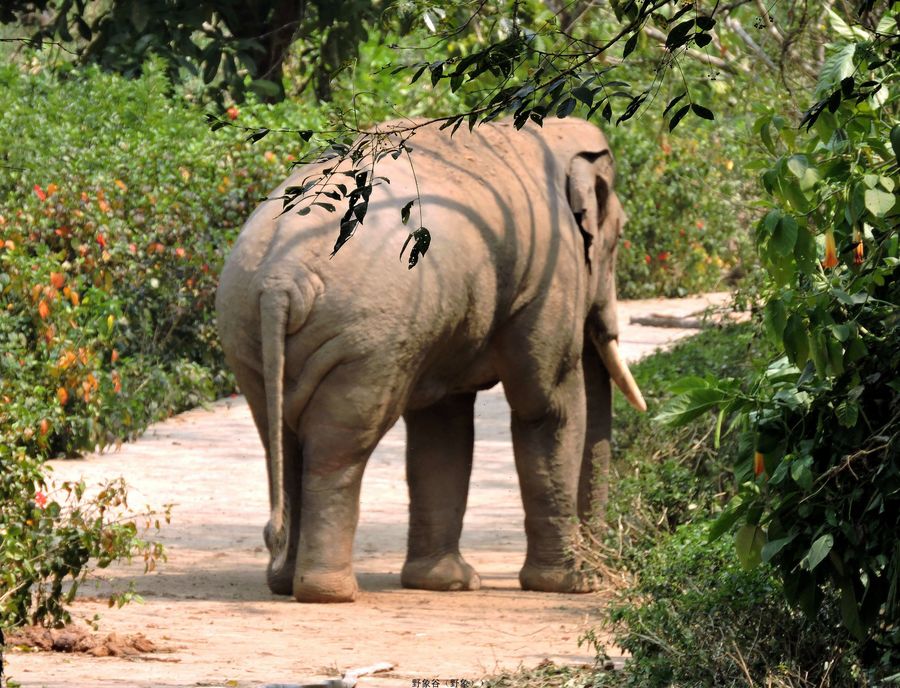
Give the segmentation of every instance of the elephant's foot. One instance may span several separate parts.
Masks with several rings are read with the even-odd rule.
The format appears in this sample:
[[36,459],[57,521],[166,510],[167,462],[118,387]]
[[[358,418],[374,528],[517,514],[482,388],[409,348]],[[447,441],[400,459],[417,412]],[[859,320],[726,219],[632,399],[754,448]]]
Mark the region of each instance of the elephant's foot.
[[562,593],[586,593],[596,591],[599,587],[599,581],[596,576],[569,567],[557,566],[542,566],[526,562],[519,574],[520,584],[523,590]]
[[442,591],[478,590],[481,585],[480,577],[474,569],[457,553],[433,557],[425,557],[407,560],[403,567],[401,574],[401,583],[403,587],[408,588]]
[[[290,596],[293,592],[293,581],[296,557],[291,557],[289,552],[288,559],[277,570],[273,566],[273,562],[271,558],[267,568],[266,577],[268,586],[272,594]],[[268,522],[264,529],[263,536],[267,548],[271,553],[272,547],[272,541],[271,524]]]
[[349,567],[345,570],[335,572],[307,571],[302,573],[298,572],[294,575],[292,589],[293,595],[297,601],[307,603],[330,603],[351,602],[355,600],[358,592],[358,586],[355,576]]

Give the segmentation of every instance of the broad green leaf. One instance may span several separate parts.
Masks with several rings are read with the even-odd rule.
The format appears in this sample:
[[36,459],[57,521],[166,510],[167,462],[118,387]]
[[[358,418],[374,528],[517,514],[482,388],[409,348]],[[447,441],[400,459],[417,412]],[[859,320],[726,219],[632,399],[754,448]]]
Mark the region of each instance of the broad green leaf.
[[817,255],[815,239],[806,227],[800,227],[798,230],[797,239],[794,248],[794,255],[798,267],[802,272],[809,273],[815,269]]
[[805,558],[806,566],[809,571],[813,571],[830,552],[834,544],[834,540],[832,534],[826,534],[816,539],[811,546]]
[[796,532],[794,534],[768,542],[761,548],[761,558],[762,562],[768,562],[787,545],[790,544],[797,536]]
[[850,25],[828,6],[827,11],[829,22],[837,34],[846,39],[852,41],[862,41],[871,40],[872,36],[869,32],[865,30],[859,25]]
[[895,204],[895,197],[892,193],[888,193],[877,189],[867,189],[864,194],[864,201],[866,209],[876,217],[885,217]]
[[790,470],[791,476],[795,483],[805,491],[809,491],[812,487],[813,481],[811,469],[812,461],[812,457],[807,455],[797,459],[791,462]]
[[816,88],[816,93],[819,98],[835,90],[843,79],[852,75],[854,68],[854,58],[856,50],[856,45],[853,41],[839,46],[827,57],[820,71],[820,75]]
[[841,344],[837,339],[826,337],[826,343],[828,362],[830,372],[835,376],[840,375],[844,372],[843,358],[844,358],[843,348]]
[[809,199],[802,190],[798,181],[789,179],[782,179],[780,185],[781,191],[783,196],[798,213],[805,215],[811,211],[813,207]]
[[747,505],[739,500],[737,503],[729,505],[719,516],[713,524],[710,529],[708,537],[708,542],[713,542],[729,531],[737,521],[747,510]]
[[685,424],[711,410],[721,403],[726,397],[721,390],[714,388],[698,388],[677,396],[668,402],[654,420],[665,425],[678,426]]
[[828,355],[827,344],[824,333],[819,331],[809,333],[809,343],[811,355],[816,368],[816,372],[821,378],[825,378],[828,373]]
[[809,166],[808,160],[805,155],[793,155],[788,159],[787,164],[788,170],[798,179],[802,179]]
[[783,334],[787,321],[787,314],[785,306],[781,300],[776,298],[768,302],[765,309],[764,318],[767,332],[770,338],[776,345],[782,341]]
[[772,235],[771,241],[774,248],[782,255],[789,255],[793,250],[797,239],[798,231],[798,226],[793,217],[785,215],[781,218]]
[[842,581],[841,586],[841,606],[842,620],[844,624],[853,635],[859,640],[865,639],[865,633],[859,612],[859,607],[853,587],[849,579],[845,577]]
[[737,555],[742,568],[749,571],[761,563],[761,550],[765,543],[766,539],[765,531],[758,525],[746,524],[738,530],[735,536],[735,546]]
[[809,339],[801,316],[796,313],[792,313],[788,319],[783,334],[783,341],[785,349],[793,363],[798,367],[802,367],[809,355]]
[[851,428],[855,426],[858,420],[859,406],[855,401],[845,400],[836,407],[835,412],[839,422],[843,427]]

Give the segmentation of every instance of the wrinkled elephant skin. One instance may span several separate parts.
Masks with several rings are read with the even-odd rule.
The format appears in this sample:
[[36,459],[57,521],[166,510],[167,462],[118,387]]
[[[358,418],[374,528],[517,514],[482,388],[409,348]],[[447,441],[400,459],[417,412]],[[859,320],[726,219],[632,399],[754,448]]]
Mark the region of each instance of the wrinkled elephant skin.
[[[583,593],[594,585],[567,552],[578,523],[602,513],[609,456],[612,378],[636,407],[644,402],[618,352],[614,271],[616,248],[624,217],[613,187],[613,162],[605,137],[587,122],[567,119],[517,131],[508,122],[461,129],[453,137],[433,125],[421,127],[409,141],[411,156],[381,158],[374,173],[391,181],[374,187],[364,225],[333,258],[329,258],[347,201],[334,214],[316,206],[306,215],[282,212],[282,200],[264,201],[246,223],[224,267],[217,296],[218,327],[227,359],[249,403],[268,457],[272,514],[264,536],[271,553],[267,581],[274,592],[313,602],[351,601],[358,591],[351,563],[363,469],[378,441],[401,415],[406,419],[410,520],[407,560],[400,575],[403,586],[437,590],[470,590],[480,587],[479,575],[461,558],[459,544],[473,455],[473,407],[476,392],[502,382],[511,410],[515,459],[526,516],[527,556],[519,578],[524,589]],[[401,208],[417,197],[416,181],[421,195],[410,220],[431,230],[431,248],[413,270],[397,257],[410,229],[401,222]],[[301,168],[270,196],[274,199],[329,165],[318,163]]]

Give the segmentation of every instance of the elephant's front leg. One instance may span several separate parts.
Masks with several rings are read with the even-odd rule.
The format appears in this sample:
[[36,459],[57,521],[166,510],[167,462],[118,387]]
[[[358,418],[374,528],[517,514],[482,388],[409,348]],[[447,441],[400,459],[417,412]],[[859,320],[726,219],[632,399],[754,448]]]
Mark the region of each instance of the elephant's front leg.
[[474,393],[451,396],[425,409],[407,412],[404,416],[407,427],[407,475],[410,497],[410,520],[407,560],[400,574],[403,587],[434,590],[474,590],[480,587],[480,577],[460,554],[459,543],[466,504],[472,463],[474,435]]
[[593,580],[583,572],[571,553],[577,528],[577,496],[585,430],[585,398],[582,371],[580,364],[566,373],[555,388],[538,392],[507,392],[512,408],[512,436],[525,513],[527,544],[526,561],[518,576],[523,589],[550,592],[590,592],[593,588]]

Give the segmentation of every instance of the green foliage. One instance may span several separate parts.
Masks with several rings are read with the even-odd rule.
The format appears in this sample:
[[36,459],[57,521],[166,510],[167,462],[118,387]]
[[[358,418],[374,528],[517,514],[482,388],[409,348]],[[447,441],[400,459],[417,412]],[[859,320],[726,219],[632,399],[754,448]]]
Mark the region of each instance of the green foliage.
[[642,688],[662,688],[670,686],[833,685],[848,688],[867,685],[859,676],[852,639],[839,625],[839,612],[834,604],[824,606],[816,620],[808,620],[784,601],[778,576],[766,566],[747,571],[737,561],[733,547],[723,539],[709,544],[708,526],[701,521],[681,527],[643,557],[639,580],[615,606],[610,614],[616,645],[630,654],[624,672],[603,685]]
[[733,445],[717,446],[713,432],[702,417],[671,432],[656,432],[651,414],[672,396],[671,385],[684,376],[717,375],[750,370],[750,361],[758,355],[758,342],[753,341],[751,328],[746,325],[735,325],[720,329],[711,329],[678,344],[669,351],[649,356],[632,367],[632,371],[648,402],[650,414],[638,413],[620,399],[616,399],[613,446],[615,459],[608,511],[608,520],[614,531],[613,549],[624,559],[613,564],[639,565],[647,549],[653,547],[660,537],[691,521],[709,518],[734,491],[729,468]]
[[[140,532],[160,527],[152,512],[137,514],[130,511],[127,504],[127,487],[121,479],[111,481],[89,494],[84,483],[69,482],[49,487],[45,475],[47,469],[19,448],[12,449],[7,437],[0,435],[0,443],[4,448],[0,454],[0,600],[0,629],[27,623],[63,624],[70,619],[66,608],[93,568],[104,568],[115,560],[143,557],[146,570],[154,570],[157,561],[164,558],[162,544],[142,539]],[[133,590],[123,590],[110,596],[110,605],[122,604],[134,598]]]
[[[201,94],[222,104],[226,93],[240,103],[251,93],[272,103],[285,97],[283,78],[284,62],[294,41],[301,40],[304,56],[301,71],[308,74],[306,81],[314,81],[318,98],[330,98],[330,80],[347,61],[358,56],[358,46],[366,37],[368,28],[391,3],[374,3],[369,0],[314,0],[305,3],[292,0],[261,0],[251,4],[222,0],[199,3],[186,0],[139,2],[132,0],[89,0],[59,3],[46,0],[11,0],[0,7],[0,22],[14,26],[20,37],[39,47],[46,41],[65,46],[62,65],[74,60],[81,64],[94,64],[130,77],[140,76],[149,58],[163,59],[170,81],[192,83]],[[42,13],[41,21],[34,21],[36,13]]]
[[[787,598],[812,617],[829,605],[839,604],[843,624],[864,646],[862,660],[872,676],[883,678],[900,664],[900,550],[895,533],[900,529],[900,287],[896,276],[900,257],[896,192],[900,179],[900,168],[892,137],[900,123],[897,59],[875,35],[857,25],[829,49],[816,97],[797,132],[784,117],[769,112],[760,117],[755,129],[771,157],[762,167],[762,180],[771,208],[757,226],[756,243],[769,276],[764,321],[766,335],[783,354],[744,388],[732,381],[696,380],[685,385],[686,393],[669,408],[668,417],[674,423],[689,420],[700,405],[718,404],[725,415],[735,414],[741,452],[734,468],[741,491],[713,529],[716,536],[739,524],[738,554],[748,567],[759,561],[770,563],[781,576]],[[895,33],[900,6],[895,4],[878,30]]]
[[227,248],[257,198],[285,175],[286,156],[254,150],[233,136],[211,136],[196,112],[165,97],[168,85],[158,68],[131,82],[92,70],[62,82],[43,72],[31,77],[7,66],[0,73],[6,107],[0,115],[2,130],[17,132],[0,143],[5,164],[0,170],[0,197],[2,201],[0,264],[0,395],[4,400],[0,420],[11,446],[23,446],[32,455],[72,454],[134,435],[152,421],[231,390],[232,382],[225,370],[214,327],[213,300],[217,273]]
[[[79,485],[50,485],[41,458],[94,450],[137,434],[150,422],[232,391],[213,326],[213,296],[219,267],[234,235],[257,199],[284,176],[290,156],[251,148],[242,136],[210,135],[199,112],[166,96],[170,86],[158,65],[149,65],[143,77],[130,81],[92,69],[61,80],[41,70],[29,75],[9,65],[0,67],[0,129],[16,134],[0,141],[0,335],[0,626],[31,621],[61,623],[72,588],[62,584],[83,580],[94,566],[104,566],[114,559],[139,555],[152,567],[161,550],[139,537],[140,516],[128,511],[125,485],[117,482],[94,489]],[[275,123],[289,116],[285,107],[259,109]],[[253,123],[252,106],[238,120]],[[290,115],[304,117],[296,107]]]
[[678,296],[726,287],[724,278],[730,273],[738,275],[754,263],[746,206],[750,191],[749,175],[740,162],[747,154],[740,127],[723,130],[707,125],[686,126],[676,137],[660,132],[657,118],[648,114],[643,118],[608,132],[617,160],[617,186],[629,219],[625,227],[618,254],[617,285],[621,298],[645,298],[663,295]]

